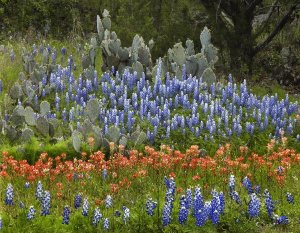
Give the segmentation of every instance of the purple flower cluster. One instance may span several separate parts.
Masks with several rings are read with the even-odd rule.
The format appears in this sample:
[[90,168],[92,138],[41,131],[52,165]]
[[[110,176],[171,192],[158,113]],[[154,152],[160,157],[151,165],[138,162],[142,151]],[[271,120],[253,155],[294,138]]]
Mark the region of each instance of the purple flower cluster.
[[[214,140],[214,138],[226,138],[236,135],[248,134],[252,135],[256,132],[263,132],[272,128],[272,137],[280,137],[281,130],[285,131],[287,135],[293,135],[296,121],[292,115],[297,111],[298,103],[292,103],[287,95],[285,99],[280,100],[277,95],[259,97],[250,92],[245,81],[239,85],[233,83],[231,77],[226,84],[214,83],[209,86],[198,77],[193,77],[183,73],[182,77],[171,77],[169,73],[162,75],[161,62],[159,62],[157,71],[152,84],[144,75],[139,79],[135,73],[130,73],[127,69],[121,74],[116,71],[114,76],[109,71],[99,77],[96,70],[85,70],[77,80],[72,72],[75,64],[71,55],[68,60],[68,66],[64,68],[60,65],[48,78],[44,77],[41,83],[42,98],[46,98],[54,90],[55,96],[53,110],[46,117],[51,118],[61,118],[63,121],[80,125],[86,117],[86,109],[88,101],[97,97],[100,104],[107,107],[100,109],[97,116],[99,125],[103,133],[107,133],[108,127],[114,125],[120,128],[122,134],[133,132],[137,124],[141,120],[148,123],[143,130],[147,131],[148,140],[153,143],[157,137],[164,138],[169,138],[175,135],[177,131],[207,140]],[[52,62],[56,61],[56,52],[50,47]],[[34,100],[36,104],[40,101],[36,94]],[[61,53],[65,54],[65,48],[62,48]],[[178,113],[178,109],[183,110]]]

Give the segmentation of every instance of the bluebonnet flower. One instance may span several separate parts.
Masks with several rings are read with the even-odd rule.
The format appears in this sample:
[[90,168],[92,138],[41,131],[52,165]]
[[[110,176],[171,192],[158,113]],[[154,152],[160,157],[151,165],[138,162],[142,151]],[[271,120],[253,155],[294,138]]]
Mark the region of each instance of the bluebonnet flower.
[[184,224],[187,220],[188,214],[188,209],[186,207],[186,199],[184,195],[181,197],[179,211],[178,220],[180,224]]
[[287,192],[286,195],[286,199],[288,203],[293,204],[294,204],[294,196],[289,192]]
[[253,191],[250,179],[246,176],[243,180],[243,186],[247,189],[248,193],[249,194],[253,193]]
[[41,215],[43,216],[50,215],[51,200],[51,196],[49,191],[44,191],[44,195],[43,195],[41,203],[42,207]]
[[62,46],[61,51],[62,56],[65,56],[66,54],[66,49],[67,48],[63,47]]
[[28,182],[27,181],[24,185],[24,186],[27,190],[30,186],[30,183]]
[[192,207],[193,203],[193,198],[192,189],[188,188],[186,191],[186,208],[189,209]]
[[114,213],[114,216],[119,217],[121,216],[121,212],[118,210],[117,209]]
[[218,210],[216,208],[211,214],[211,219],[212,223],[216,225],[217,224],[219,223],[220,219],[220,214]]
[[13,205],[14,192],[12,184],[9,183],[7,187],[6,192],[5,204],[8,205]]
[[268,215],[271,218],[273,218],[275,206],[274,205],[274,201],[272,199],[270,194],[268,190],[266,189],[264,193],[266,195],[265,202],[266,207]]
[[163,226],[166,226],[170,224],[171,222],[171,212],[172,210],[171,203],[167,202],[164,205],[162,215],[162,220]]
[[27,214],[27,219],[30,220],[34,219],[35,218],[36,210],[35,211],[34,206],[30,206],[29,209],[28,213]]
[[126,225],[129,220],[130,216],[130,212],[129,208],[128,208],[124,206],[122,208],[123,212],[124,210],[123,220]]
[[82,199],[82,195],[81,194],[77,194],[74,199],[74,208],[77,209],[81,207]]
[[107,178],[107,169],[104,168],[102,171],[102,176],[103,180],[106,180]]
[[203,197],[201,191],[200,187],[196,187],[195,189],[194,196],[194,214],[198,213],[200,209],[202,209],[204,205]]
[[279,166],[276,170],[278,175],[282,175],[285,169],[283,168],[285,167]]
[[3,223],[1,215],[0,217],[0,229],[1,231],[3,227]]
[[229,193],[231,194],[235,189],[235,176],[234,175],[230,175],[229,180]]
[[261,204],[259,199],[255,193],[252,193],[250,197],[251,199],[248,206],[248,211],[249,215],[251,218],[259,216],[260,212],[260,208]]
[[104,218],[103,224],[103,228],[106,230],[110,229],[109,228],[109,219],[108,218]]
[[194,213],[196,221],[196,226],[201,226],[205,225],[206,222],[208,218],[210,210],[210,203],[208,202],[206,202],[203,207],[204,208],[199,209],[196,213]]
[[153,199],[149,197],[146,202],[146,211],[148,215],[153,216],[154,214],[154,209],[156,208],[157,204],[157,203],[152,200]]
[[289,221],[288,217],[283,215],[284,216],[280,216],[276,217],[276,223],[282,225],[290,223],[289,222]]
[[65,206],[63,211],[63,215],[61,216],[63,216],[63,220],[62,224],[67,224],[68,226],[70,218],[69,216],[70,214],[71,213],[70,208],[69,206]]
[[221,192],[219,193],[220,207],[220,214],[224,214],[225,208],[225,197],[223,192]]
[[89,208],[89,203],[87,198],[84,198],[82,210],[82,215],[84,216],[88,216]]
[[254,188],[255,193],[258,194],[261,192],[261,189],[259,185],[256,185]]
[[110,208],[111,207],[113,203],[112,202],[112,197],[109,195],[108,194],[105,200],[105,202],[106,208]]
[[92,222],[94,226],[97,226],[101,219],[102,219],[102,215],[98,207],[96,207],[94,211],[93,220],[93,222]]
[[38,182],[35,195],[37,199],[39,199],[41,202],[43,194],[43,189],[41,181],[38,181]]

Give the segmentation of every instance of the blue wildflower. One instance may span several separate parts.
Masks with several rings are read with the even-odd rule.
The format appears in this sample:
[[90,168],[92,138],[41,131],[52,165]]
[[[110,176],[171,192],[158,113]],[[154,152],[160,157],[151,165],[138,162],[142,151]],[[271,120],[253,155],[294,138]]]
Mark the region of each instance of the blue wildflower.
[[104,180],[108,179],[107,178],[107,169],[103,169],[102,174],[103,181]]
[[29,209],[28,213],[27,214],[27,219],[30,220],[34,219],[35,218],[36,210],[35,211],[34,206],[30,206]]
[[105,200],[105,202],[106,208],[110,208],[111,207],[113,203],[112,202],[112,197],[109,195],[108,194]]
[[289,221],[288,217],[283,215],[284,216],[280,216],[276,218],[276,223],[279,224],[284,225],[289,223]]
[[225,197],[223,193],[224,192],[220,192],[219,194],[220,206],[220,214],[224,214],[225,208]]
[[193,199],[192,188],[191,190],[190,188],[186,190],[186,208],[188,209],[192,207],[193,203]]
[[82,213],[83,216],[88,216],[89,208],[89,203],[87,198],[84,198],[83,202]]
[[205,225],[206,221],[207,221],[210,210],[210,203],[208,202],[206,202],[203,207],[204,208],[199,209],[195,214],[194,212],[196,221],[196,226],[201,226]]
[[129,220],[130,216],[130,212],[129,208],[128,208],[124,206],[122,207],[124,208],[122,208],[124,212],[123,219],[124,223],[126,224]]
[[9,183],[7,187],[6,192],[5,204],[8,205],[13,205],[14,192],[12,184]]
[[268,216],[271,218],[273,218],[275,206],[274,205],[274,201],[272,199],[270,194],[268,190],[266,189],[264,193],[266,196],[265,200],[265,204],[267,209]]
[[286,195],[286,199],[288,203],[293,204],[294,204],[294,196],[289,192],[287,192]]
[[3,223],[1,215],[0,217],[0,229],[1,231],[3,227]]
[[234,191],[231,193],[230,194],[231,199],[235,201],[237,204],[241,204],[241,200],[239,195],[237,191]]
[[74,208],[77,209],[81,207],[82,199],[82,198],[81,194],[77,194],[74,199]]
[[69,216],[71,212],[69,206],[65,206],[63,211],[63,215],[61,216],[63,216],[63,220],[62,224],[67,224],[68,226],[70,218]]
[[199,210],[203,208],[204,205],[203,198],[200,187],[196,187],[195,189],[194,196],[194,214],[198,213]]
[[103,228],[106,230],[110,229],[109,228],[109,219],[107,218],[105,218],[103,222]]
[[235,189],[235,176],[234,175],[230,175],[229,180],[229,193],[232,193]]
[[249,215],[251,218],[259,216],[260,212],[260,208],[261,204],[259,199],[255,193],[252,193],[251,195],[251,199],[248,206],[248,211]]
[[216,208],[211,214],[211,219],[212,223],[216,225],[217,224],[219,223],[220,218],[220,214],[218,210]]
[[172,210],[171,203],[167,202],[164,205],[162,215],[162,220],[163,226],[166,226],[170,224],[171,222],[171,214]]
[[41,181],[38,181],[38,182],[35,195],[37,199],[39,199],[41,202],[43,195],[43,189]]
[[187,221],[188,213],[186,198],[184,195],[180,198],[180,202],[179,213],[178,220],[180,224],[184,224]]
[[247,189],[248,193],[249,194],[253,193],[252,185],[251,184],[250,179],[246,176],[243,180],[243,184],[246,189]]
[[96,207],[94,211],[93,220],[93,222],[92,222],[94,226],[97,226],[101,219],[102,219],[102,215],[98,207]]
[[157,203],[152,200],[153,199],[149,197],[146,202],[146,211],[148,215],[153,216],[154,214],[154,209],[156,208],[157,204]]
[[121,216],[121,212],[118,210],[117,209],[114,213],[115,218],[116,217],[120,217]]
[[27,190],[30,186],[30,183],[28,182],[27,181],[24,185],[24,186]]
[[50,205],[51,200],[51,196],[49,191],[44,191],[44,195],[43,195],[41,203],[42,207],[41,215],[43,216],[50,215],[50,211],[51,203]]

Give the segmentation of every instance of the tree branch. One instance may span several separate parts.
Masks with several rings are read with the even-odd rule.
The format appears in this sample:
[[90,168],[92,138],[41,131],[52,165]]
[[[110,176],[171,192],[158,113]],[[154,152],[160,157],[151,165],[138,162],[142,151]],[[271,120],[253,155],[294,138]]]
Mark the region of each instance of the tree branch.
[[277,25],[271,34],[260,44],[256,46],[253,50],[253,55],[254,55],[266,47],[273,39],[283,28],[288,22],[290,18],[290,17],[294,11],[300,3],[300,0],[298,0],[297,3],[293,4],[290,8],[289,10]]
[[269,20],[271,16],[276,8],[278,1],[279,0],[276,0],[273,4],[269,10],[267,14],[267,18],[266,19],[256,33],[255,32],[254,38],[255,38],[264,31],[265,28],[268,23]]
[[249,12],[254,11],[255,7],[260,4],[261,4],[263,0],[253,0],[251,4],[249,6],[247,10]]

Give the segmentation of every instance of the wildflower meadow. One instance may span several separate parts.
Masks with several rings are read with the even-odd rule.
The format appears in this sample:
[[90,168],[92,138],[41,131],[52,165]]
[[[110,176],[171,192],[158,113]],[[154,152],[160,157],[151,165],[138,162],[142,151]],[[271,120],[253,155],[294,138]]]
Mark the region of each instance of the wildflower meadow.
[[0,232],[193,232],[300,232],[300,113],[299,96],[286,93],[267,93],[248,84],[247,80],[238,79],[230,74],[220,80],[216,75],[215,64],[218,60],[218,49],[212,44],[210,30],[205,26],[200,35],[201,50],[197,52],[193,41],[188,39],[185,46],[178,42],[165,56],[152,61],[151,52],[153,41],[147,44],[141,36],[136,35],[130,48],[122,47],[120,40],[112,29],[109,12],[105,10],[96,19],[97,30],[88,41],[73,44],[37,39],[34,44],[8,42],[0,52],[0,63],[3,67],[0,76]]

